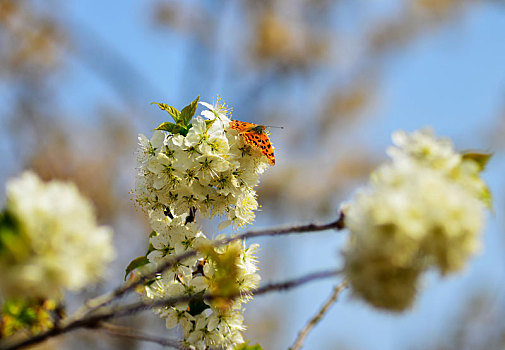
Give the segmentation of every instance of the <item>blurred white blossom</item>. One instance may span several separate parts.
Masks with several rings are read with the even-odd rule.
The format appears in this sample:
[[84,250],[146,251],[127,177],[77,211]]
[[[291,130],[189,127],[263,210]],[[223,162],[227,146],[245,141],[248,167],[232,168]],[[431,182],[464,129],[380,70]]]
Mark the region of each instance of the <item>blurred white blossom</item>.
[[393,140],[398,147],[388,149],[393,161],[380,167],[372,174],[370,184],[358,191],[352,200],[344,206],[345,223],[351,234],[345,253],[345,270],[355,293],[375,306],[395,310],[403,310],[412,304],[416,294],[419,275],[428,268],[435,268],[443,274],[459,271],[466,263],[469,257],[480,250],[480,234],[483,229],[485,203],[472,183],[486,184],[478,177],[479,169],[471,166],[474,161],[466,160],[454,150],[450,140],[437,139],[427,130],[413,133],[397,132],[393,134]]
[[4,297],[15,296],[51,298],[60,297],[65,289],[75,291],[98,281],[104,274],[106,265],[116,256],[112,245],[112,231],[109,227],[98,226],[91,202],[80,194],[75,185],[59,181],[43,182],[33,172],[25,172],[20,177],[9,180],[7,184],[7,200],[4,216],[12,218],[13,222],[10,227],[6,227],[4,222],[1,228],[0,257],[0,292]]
[[398,131],[392,134],[393,142],[397,147],[390,147],[387,152],[391,157],[395,163],[414,162],[426,167],[437,170],[445,175],[451,180],[457,182],[480,199],[488,206],[490,206],[490,194],[484,181],[480,178],[479,174],[481,170],[479,164],[471,159],[465,158],[464,155],[456,152],[450,139],[442,138],[436,138],[432,129],[426,128],[409,134],[404,131]]

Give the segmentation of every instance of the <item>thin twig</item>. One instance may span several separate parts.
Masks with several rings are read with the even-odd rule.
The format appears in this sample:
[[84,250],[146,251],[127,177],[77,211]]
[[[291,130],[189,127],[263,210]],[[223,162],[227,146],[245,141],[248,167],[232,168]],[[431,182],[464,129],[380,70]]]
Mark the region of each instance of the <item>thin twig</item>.
[[[173,256],[158,266],[152,271],[143,275],[136,281],[124,284],[117,288],[113,291],[93,299],[86,303],[86,307],[78,311],[72,318],[78,319],[120,298],[137,287],[143,285],[148,281],[156,277],[156,275],[168,269],[178,263],[186,259],[196,256],[199,252],[198,250],[191,250],[179,255]],[[248,231],[233,237],[230,237],[212,242],[215,247],[227,244],[234,241],[250,238],[265,236],[277,236],[296,233],[301,233],[322,231],[331,229],[340,230],[344,228],[344,217],[342,213],[338,220],[325,224],[309,224],[276,229],[270,229],[255,231]]]
[[[67,320],[67,322],[62,322],[60,326],[21,341],[9,344],[5,343],[0,345],[0,350],[10,350],[19,349],[31,345],[37,344],[49,338],[64,334],[79,328],[94,328],[99,327],[102,322],[111,319],[133,314],[144,310],[162,306],[170,306],[179,303],[189,301],[191,296],[182,296],[173,298],[150,301],[143,301],[126,305],[112,309],[107,312],[98,313],[75,320]],[[317,280],[324,279],[336,276],[341,273],[341,270],[327,270],[313,273],[294,279],[282,282],[268,284],[260,288],[250,291],[255,295],[260,295],[275,291],[282,291],[294,288],[306,283]],[[230,298],[238,297],[239,295],[232,296],[214,295],[207,295],[203,297],[208,301],[223,297]]]
[[337,300],[338,297],[341,291],[347,287],[347,282],[345,279],[341,284],[335,286],[329,299],[324,303],[320,309],[308,322],[300,332],[299,332],[295,341],[289,350],[298,350],[302,348],[305,339],[309,333],[321,320]]
[[173,339],[161,337],[145,333],[132,328],[103,322],[99,324],[99,329],[104,330],[107,334],[118,337],[126,338],[143,341],[150,342],[180,350],[188,350],[189,348],[183,345],[180,341]]

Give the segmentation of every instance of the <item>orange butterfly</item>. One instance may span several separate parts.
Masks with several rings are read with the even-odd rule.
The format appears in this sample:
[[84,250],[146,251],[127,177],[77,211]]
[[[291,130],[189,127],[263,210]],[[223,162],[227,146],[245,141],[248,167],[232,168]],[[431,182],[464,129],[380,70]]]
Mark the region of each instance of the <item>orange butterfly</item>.
[[273,148],[269,138],[265,130],[266,126],[262,125],[234,120],[230,121],[230,128],[238,131],[243,137],[245,142],[255,148],[261,151],[267,158],[270,165],[275,165],[275,160]]

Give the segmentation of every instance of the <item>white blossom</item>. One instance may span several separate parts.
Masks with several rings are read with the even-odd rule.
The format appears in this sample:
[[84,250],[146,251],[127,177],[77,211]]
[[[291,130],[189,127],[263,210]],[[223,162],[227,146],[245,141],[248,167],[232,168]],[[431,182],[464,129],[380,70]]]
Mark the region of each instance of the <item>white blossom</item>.
[[442,138],[436,138],[432,129],[427,128],[419,131],[415,131],[409,134],[404,131],[398,131],[393,134],[392,138],[396,147],[389,147],[388,153],[395,163],[414,162],[423,166],[438,170],[452,180],[459,183],[479,199],[489,206],[489,193],[484,181],[478,176],[481,170],[476,162],[464,158],[461,154],[456,152],[450,139]]
[[460,164],[461,160],[461,155],[455,152],[454,147],[450,139],[435,138],[433,130],[428,128],[419,131],[415,131],[409,134],[404,131],[398,131],[392,134],[393,143],[398,147],[390,147],[387,152],[393,160],[397,161],[403,159],[414,160],[420,162],[429,167],[447,172]]
[[139,136],[140,144],[138,154],[143,155],[138,160],[138,173],[135,191],[138,203],[148,211],[157,206],[162,205],[171,210],[172,214],[179,215],[189,212],[192,207],[206,217],[228,214],[226,220],[233,220],[234,224],[239,227],[253,222],[257,205],[254,188],[259,183],[259,176],[268,166],[266,159],[258,152],[252,152],[249,146],[245,145],[241,135],[229,128],[229,119],[227,115],[227,109],[218,105],[214,106],[201,103],[209,109],[201,114],[212,122],[208,125],[203,117],[196,117],[187,135],[165,135],[160,131],[155,131],[150,142],[143,135]]
[[[344,206],[345,224],[351,233],[345,253],[345,270],[355,294],[363,298],[375,306],[395,310],[403,310],[411,305],[416,295],[420,273],[430,268],[435,268],[442,274],[452,273],[462,269],[470,257],[480,250],[480,234],[483,230],[485,203],[462,181],[454,177],[455,170],[466,166],[463,160],[454,150],[449,140],[435,140],[430,132],[422,131],[408,135],[403,132],[394,133],[393,139],[400,148],[389,149],[393,162],[380,166],[372,175],[370,183],[356,193],[353,199]],[[477,170],[474,181],[480,181]],[[465,179],[465,174],[459,179]]]
[[[169,134],[162,137],[157,131],[150,142],[143,136],[138,154],[143,154],[138,160],[137,201],[146,209],[154,232],[150,238],[151,251],[147,255],[151,265],[160,264],[172,255],[179,254],[200,247],[208,247],[212,242],[201,230],[200,218],[220,218],[219,230],[233,223],[234,227],[241,227],[253,222],[258,205],[255,189],[259,181],[259,176],[268,166],[266,158],[259,152],[253,152],[238,133],[230,128],[229,109],[222,104],[211,105],[201,101],[207,109],[194,119],[186,136]],[[241,295],[230,303],[228,309],[198,298],[216,285],[215,265],[211,258],[201,254],[179,263],[161,274],[158,279],[146,287],[146,297],[152,299],[166,298],[187,295],[194,299],[192,303],[183,303],[173,306],[157,308],[156,312],[166,320],[166,326],[170,328],[180,325],[184,336],[183,343],[192,348],[204,350],[208,348],[231,349],[243,342],[241,333],[244,329],[242,313],[244,304],[251,299],[250,291],[258,286],[260,278],[257,272],[255,253],[258,246],[240,247],[240,256],[234,268],[236,272],[235,282]],[[224,253],[228,247],[217,247],[215,252]]]
[[88,285],[95,283],[103,277],[106,265],[116,256],[112,245],[112,231],[109,227],[98,226],[91,202],[82,196],[73,184],[57,181],[44,183],[33,172],[25,172],[20,177],[9,180],[7,184],[7,198],[6,213],[15,219],[14,239],[9,246],[0,247],[0,293],[5,297],[13,295],[18,296],[50,298],[60,297],[65,289],[76,291]]

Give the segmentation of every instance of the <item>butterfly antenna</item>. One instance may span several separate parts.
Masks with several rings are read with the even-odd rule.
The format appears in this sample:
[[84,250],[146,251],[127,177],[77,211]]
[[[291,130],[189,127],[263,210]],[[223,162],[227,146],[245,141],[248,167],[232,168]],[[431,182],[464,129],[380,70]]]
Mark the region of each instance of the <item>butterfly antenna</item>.
[[271,128],[275,128],[284,129],[284,127],[282,126],[278,126],[264,125],[266,127]]

